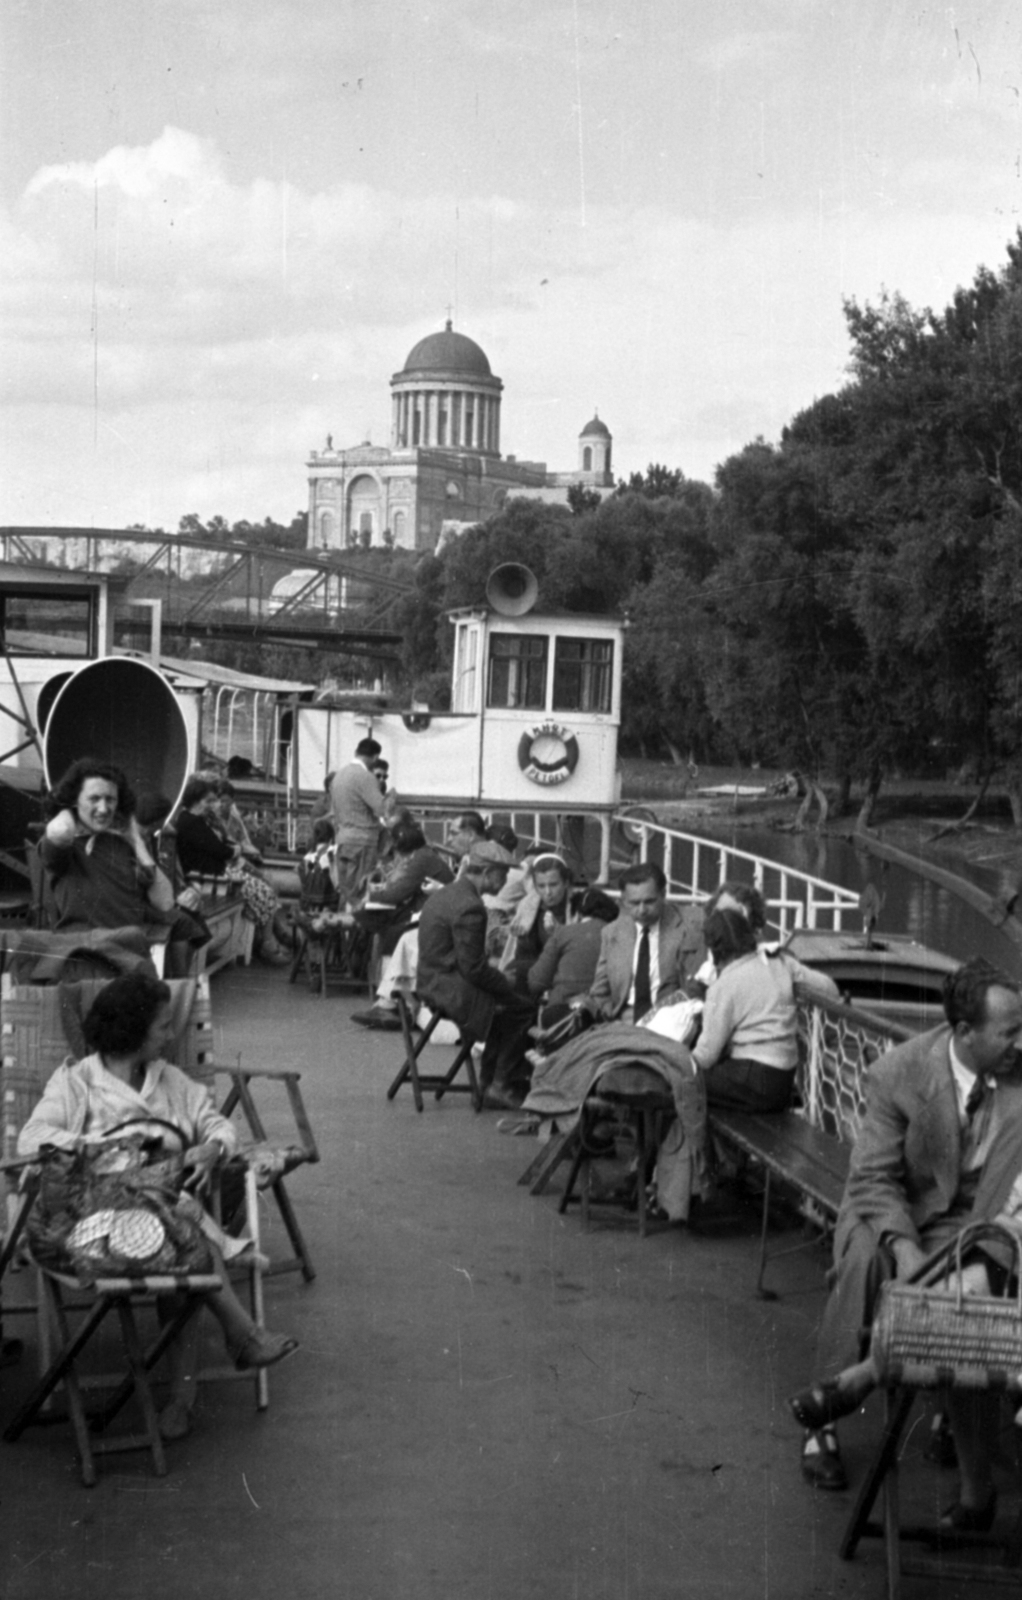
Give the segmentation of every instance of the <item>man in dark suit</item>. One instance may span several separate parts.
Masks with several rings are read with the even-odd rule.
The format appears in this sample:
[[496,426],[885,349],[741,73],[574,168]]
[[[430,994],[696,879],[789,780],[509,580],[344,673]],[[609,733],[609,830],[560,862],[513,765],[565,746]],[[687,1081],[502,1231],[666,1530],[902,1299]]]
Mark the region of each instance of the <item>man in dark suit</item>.
[[517,994],[509,979],[488,962],[486,948],[487,912],[481,896],[499,894],[510,866],[509,853],[493,841],[482,841],[470,847],[456,882],[430,895],[420,915],[417,989],[425,1001],[457,1024],[464,1034],[485,1045],[480,1069],[485,1104],[494,1109],[517,1108],[528,1089],[530,1070],[525,1058],[529,1027],[535,1019],[535,1003]]
[[621,915],[603,930],[600,953],[593,984],[581,1005],[599,1020],[622,1019],[637,1022],[663,994],[682,988],[695,974],[705,958],[702,911],[694,907],[678,908],[667,903],[665,873],[654,863],[638,863],[626,869],[619,877]]
[[[1022,1114],[1022,1085],[1017,1048],[1022,1032],[1022,999],[1015,983],[979,958],[950,975],[943,986],[946,1025],[904,1043],[882,1056],[871,1071],[865,1116],[856,1142],[834,1240],[834,1280],[821,1327],[818,1371],[828,1379],[863,1356],[880,1284],[890,1277],[909,1277],[935,1249],[954,1238],[969,1217],[986,1161],[1000,1128]],[[981,1530],[992,1522],[995,1497],[990,1475],[991,1397],[952,1392],[948,1401],[961,1472],[961,1499],[941,1518],[948,1530]],[[833,1427],[808,1432],[803,1446],[802,1473],[816,1488],[841,1489],[847,1483]]]

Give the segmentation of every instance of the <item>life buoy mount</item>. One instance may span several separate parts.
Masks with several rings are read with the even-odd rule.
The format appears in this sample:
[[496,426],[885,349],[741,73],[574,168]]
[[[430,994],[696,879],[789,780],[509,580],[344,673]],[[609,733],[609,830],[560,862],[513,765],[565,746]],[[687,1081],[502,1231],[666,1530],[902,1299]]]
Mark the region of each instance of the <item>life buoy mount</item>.
[[547,721],[529,728],[522,736],[518,748],[518,762],[520,769],[529,780],[541,786],[557,785],[567,780],[575,771],[579,757],[578,741],[569,729],[552,721]]

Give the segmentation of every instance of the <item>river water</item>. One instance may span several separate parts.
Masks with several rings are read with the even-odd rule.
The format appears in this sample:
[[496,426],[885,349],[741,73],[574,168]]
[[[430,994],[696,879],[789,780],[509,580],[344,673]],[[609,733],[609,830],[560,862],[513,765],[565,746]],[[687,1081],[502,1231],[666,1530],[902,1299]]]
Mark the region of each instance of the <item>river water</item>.
[[[711,829],[701,825],[699,834],[861,893],[871,881],[885,898],[877,927],[879,932],[905,933],[924,944],[963,961],[980,954],[1022,981],[1022,950],[978,912],[949,891],[896,865],[883,863],[843,841],[810,833],[797,834],[717,825]],[[957,868],[958,874],[992,895],[1008,889],[1009,877],[977,867]],[[670,824],[688,831],[682,823]]]

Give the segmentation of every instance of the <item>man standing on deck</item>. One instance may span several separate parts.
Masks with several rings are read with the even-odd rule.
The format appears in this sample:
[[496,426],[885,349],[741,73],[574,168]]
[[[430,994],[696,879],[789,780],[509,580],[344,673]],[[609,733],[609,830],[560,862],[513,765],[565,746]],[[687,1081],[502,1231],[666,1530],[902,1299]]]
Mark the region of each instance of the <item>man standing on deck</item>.
[[330,804],[335,827],[336,867],[341,901],[353,899],[359,883],[370,874],[377,862],[379,831],[393,808],[393,790],[384,797],[372,770],[373,762],[381,756],[381,745],[372,738],[364,738],[356,746],[353,760],[336,772],[330,785]]
[[[1022,1090],[1018,1046],[1022,1033],[1022,1001],[1017,984],[978,957],[948,976],[943,987],[946,1025],[903,1043],[882,1056],[871,1071],[864,1120],[852,1151],[850,1170],[835,1231],[833,1285],[821,1325],[818,1369],[824,1382],[811,1396],[820,1402],[820,1425],[805,1433],[802,1474],[814,1487],[835,1491],[848,1485],[835,1432],[826,1415],[833,1391],[827,1380],[862,1358],[882,1281],[910,1277],[934,1250],[954,1239],[970,1216],[998,1130],[1022,1114]],[[951,1390],[947,1401],[961,1475],[960,1499],[940,1518],[940,1527],[949,1532],[983,1532],[991,1527],[996,1504],[989,1457],[997,1426],[997,1396]]]
[[530,1072],[525,1056],[529,1029],[536,1017],[535,1003],[518,995],[509,979],[488,962],[486,951],[487,913],[482,896],[499,894],[513,858],[495,841],[484,840],[470,847],[457,880],[429,896],[420,916],[417,990],[426,1003],[457,1024],[464,1034],[485,1045],[480,1070],[485,1105],[491,1109],[517,1109],[528,1089]]

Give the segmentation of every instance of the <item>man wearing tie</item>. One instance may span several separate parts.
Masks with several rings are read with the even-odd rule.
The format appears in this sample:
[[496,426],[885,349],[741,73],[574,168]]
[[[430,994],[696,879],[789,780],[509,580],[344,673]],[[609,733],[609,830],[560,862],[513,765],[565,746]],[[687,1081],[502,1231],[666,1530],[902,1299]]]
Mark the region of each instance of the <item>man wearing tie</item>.
[[638,863],[624,870],[619,879],[622,915],[603,930],[600,953],[592,986],[581,1005],[599,1020],[620,1019],[637,1023],[663,994],[682,988],[706,958],[702,933],[703,913],[693,906],[680,909],[667,903],[665,875],[655,863]]
[[[946,1025],[910,1040],[882,1056],[871,1071],[865,1115],[852,1152],[850,1170],[835,1231],[833,1284],[820,1329],[818,1372],[828,1380],[863,1356],[881,1282],[910,1276],[932,1252],[956,1236],[972,1214],[982,1215],[984,1169],[1000,1129],[1022,1114],[1022,1079],[1017,1048],[1022,1031],[1022,1000],[1015,982],[978,957],[947,977],[944,987]],[[960,1499],[943,1515],[940,1526],[950,1531],[985,1531],[993,1521],[996,1499],[991,1479],[990,1445],[996,1431],[996,1397],[951,1390],[948,1405],[961,1473]],[[807,1431],[802,1452],[802,1475],[817,1488],[842,1489],[847,1484],[834,1430],[825,1415],[829,1396],[822,1394],[821,1426]]]

